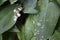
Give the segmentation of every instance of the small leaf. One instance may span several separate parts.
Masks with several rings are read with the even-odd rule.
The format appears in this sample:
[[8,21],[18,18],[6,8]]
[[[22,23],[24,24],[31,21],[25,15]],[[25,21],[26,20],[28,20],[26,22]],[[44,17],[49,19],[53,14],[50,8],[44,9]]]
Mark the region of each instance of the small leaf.
[[24,3],[23,8],[24,6],[24,11],[23,9],[24,13],[28,13],[33,14],[37,12],[34,8],[36,7],[37,0],[25,0]]
[[11,4],[13,4],[18,1],[16,0],[9,0]]

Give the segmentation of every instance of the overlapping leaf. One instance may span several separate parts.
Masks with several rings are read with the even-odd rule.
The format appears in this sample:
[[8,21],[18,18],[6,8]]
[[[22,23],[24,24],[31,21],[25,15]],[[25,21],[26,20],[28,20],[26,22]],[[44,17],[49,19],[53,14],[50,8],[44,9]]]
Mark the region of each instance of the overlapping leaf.
[[14,21],[14,15],[17,14],[13,12],[14,8],[17,8],[19,6],[17,4],[15,5],[6,6],[4,9],[0,10],[0,34],[6,31],[12,27],[14,25],[16,21]]
[[38,14],[34,15],[30,15],[26,21],[25,26],[25,28],[24,26],[22,30],[25,36],[25,40],[31,40],[35,38],[39,40],[47,40],[52,34],[57,22],[59,15],[59,10],[58,6],[54,3],[53,2],[49,2],[49,0],[39,0],[39,4],[38,4],[40,8],[38,9],[40,10]]

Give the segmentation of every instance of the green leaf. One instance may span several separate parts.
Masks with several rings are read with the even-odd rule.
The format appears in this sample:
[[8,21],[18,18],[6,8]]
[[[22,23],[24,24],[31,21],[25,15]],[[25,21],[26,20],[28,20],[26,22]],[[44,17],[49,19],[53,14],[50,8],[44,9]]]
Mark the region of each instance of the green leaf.
[[60,5],[60,0],[58,0],[57,1]]
[[0,34],[6,31],[12,27],[15,23],[17,21],[14,21],[14,16],[16,16],[16,12],[15,14],[13,10],[18,7],[18,4],[15,5],[10,5],[5,7],[4,9],[0,10]]
[[36,6],[37,0],[25,0],[24,3],[23,8],[24,6],[24,11],[23,9],[24,13],[28,13],[32,14],[37,13],[37,10],[33,8],[37,7]]
[[0,33],[0,40],[2,40],[2,35]]
[[13,4],[18,1],[16,0],[9,0],[11,4]]
[[58,20],[59,14],[59,10],[58,6],[54,3],[53,2],[49,2],[49,0],[39,0],[38,5],[40,6],[39,9],[39,13],[35,15],[29,15],[29,16],[26,21],[25,25],[22,30],[24,32],[25,38],[26,40],[30,40],[34,37],[35,37],[39,40],[46,40],[51,36],[53,32],[55,27]]
[[8,0],[0,0],[0,6],[6,1]]
[[55,31],[52,37],[49,38],[49,40],[60,40],[60,32],[56,31]]

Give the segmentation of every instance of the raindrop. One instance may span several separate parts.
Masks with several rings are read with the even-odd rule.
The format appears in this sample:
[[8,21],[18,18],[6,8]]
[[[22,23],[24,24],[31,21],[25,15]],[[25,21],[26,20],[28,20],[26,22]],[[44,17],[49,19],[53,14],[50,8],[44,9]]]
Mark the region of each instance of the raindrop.
[[20,17],[22,15],[18,13],[17,12],[17,16]]
[[41,37],[44,38],[44,36]]
[[12,10],[16,13],[18,13],[20,12],[16,9]]
[[33,24],[35,24],[35,21],[33,21]]
[[16,21],[18,17],[16,16],[14,16],[14,21]]
[[36,36],[36,33],[34,33],[34,36]]
[[16,9],[12,10],[15,12],[16,12]]
[[18,8],[19,11],[23,10],[22,9],[22,7]]
[[37,23],[38,26],[41,26],[41,23]]

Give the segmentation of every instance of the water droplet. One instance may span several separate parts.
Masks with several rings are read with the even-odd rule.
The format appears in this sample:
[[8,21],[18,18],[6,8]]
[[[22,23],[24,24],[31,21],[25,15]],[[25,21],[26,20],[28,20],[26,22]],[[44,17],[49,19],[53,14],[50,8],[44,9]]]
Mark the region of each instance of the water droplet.
[[12,10],[15,12],[16,12],[16,9]]
[[41,26],[41,23],[37,23],[38,26]]
[[44,36],[41,37],[44,38]]
[[17,12],[17,16],[20,17],[22,15],[18,13]]
[[14,16],[14,21],[16,21],[18,17],[16,16]]
[[16,9],[12,10],[16,13],[18,13],[20,12]]
[[19,11],[23,10],[22,9],[22,7],[18,8]]
[[44,39],[39,39],[42,40]]
[[33,24],[35,24],[35,21],[33,21]]
[[34,33],[34,36],[36,36],[36,33]]

